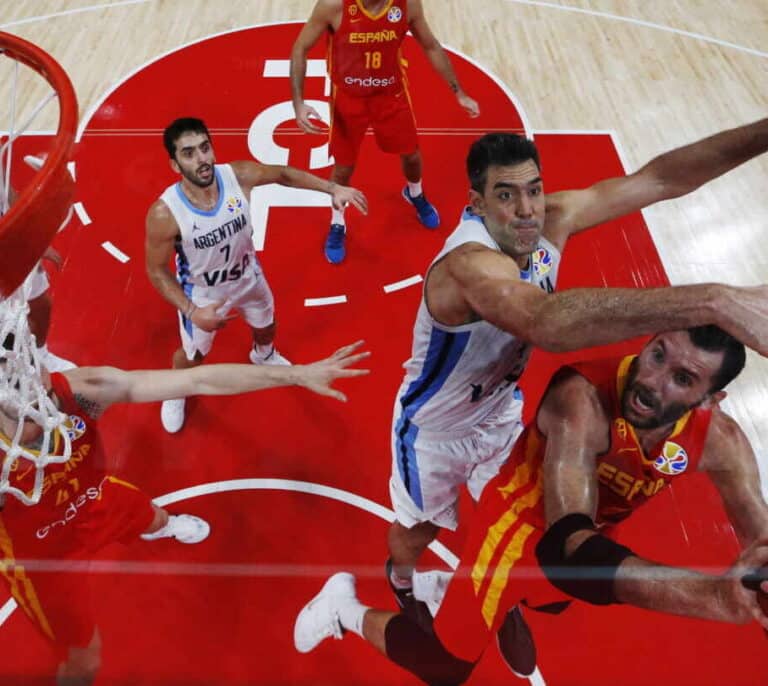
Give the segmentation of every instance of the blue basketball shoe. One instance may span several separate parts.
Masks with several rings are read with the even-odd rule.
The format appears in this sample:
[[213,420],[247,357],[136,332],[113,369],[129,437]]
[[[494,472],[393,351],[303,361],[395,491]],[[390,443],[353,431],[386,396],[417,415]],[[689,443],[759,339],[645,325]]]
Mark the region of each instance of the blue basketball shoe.
[[423,193],[413,198],[410,194],[407,184],[403,189],[402,194],[403,198],[408,202],[416,209],[419,220],[425,228],[433,229],[437,228],[440,223],[439,214],[433,205],[428,201]]

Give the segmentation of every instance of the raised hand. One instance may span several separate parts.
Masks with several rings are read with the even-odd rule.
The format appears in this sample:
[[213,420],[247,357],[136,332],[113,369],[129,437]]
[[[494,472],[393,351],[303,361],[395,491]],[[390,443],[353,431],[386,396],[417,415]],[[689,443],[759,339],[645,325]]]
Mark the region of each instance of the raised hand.
[[331,386],[336,379],[365,375],[369,373],[369,369],[350,369],[349,367],[370,356],[368,351],[355,353],[365,342],[360,340],[352,344],[339,349],[329,357],[311,364],[294,366],[294,370],[298,373],[297,383],[318,394],[335,398],[343,402],[347,401],[346,395]]

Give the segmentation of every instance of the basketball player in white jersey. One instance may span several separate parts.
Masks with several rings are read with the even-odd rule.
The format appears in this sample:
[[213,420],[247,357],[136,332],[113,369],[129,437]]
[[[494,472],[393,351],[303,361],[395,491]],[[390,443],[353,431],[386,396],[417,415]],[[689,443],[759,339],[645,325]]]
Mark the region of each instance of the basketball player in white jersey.
[[[185,368],[201,364],[211,348],[217,330],[233,317],[229,310],[239,311],[252,329],[254,344],[249,356],[252,364],[290,365],[274,347],[275,326],[272,294],[253,248],[249,201],[250,191],[255,186],[274,183],[324,192],[331,196],[334,207],[353,205],[363,213],[367,213],[367,201],[360,191],[324,180],[311,174],[286,166],[262,165],[249,160],[217,165],[209,133],[203,121],[193,118],[181,118],[171,123],[164,132],[164,141],[172,169],[181,175],[181,181],[168,188],[150,208],[146,219],[146,267],[150,280],[163,297],[178,310],[182,346],[173,355],[173,368]],[[184,398],[164,401],[161,410],[162,425],[170,433],[180,431],[184,421]],[[168,263],[176,251],[176,278],[171,274]]]
[[[471,202],[459,225],[429,268],[415,325],[411,358],[405,363],[406,374],[395,401],[392,438],[393,462],[390,489],[396,519],[389,531],[388,577],[401,605],[423,615],[423,608],[412,600],[412,572],[421,554],[441,528],[456,529],[459,487],[465,484],[476,501],[488,480],[496,474],[521,430],[522,397],[516,385],[534,345],[550,351],[565,351],[620,341],[646,333],[715,323],[749,346],[766,354],[766,340],[757,330],[768,328],[768,287],[741,289],[711,284],[657,289],[574,289],[554,294],[561,253],[571,234],[640,209],[658,201],[681,196],[768,149],[767,119],[731,130],[659,156],[633,175],[605,180],[589,188],[544,196],[538,153],[532,142],[512,134],[488,134],[472,144],[467,160]],[[534,669],[535,660],[522,660],[529,669],[515,669],[525,675]],[[513,620],[527,632],[518,613]]]

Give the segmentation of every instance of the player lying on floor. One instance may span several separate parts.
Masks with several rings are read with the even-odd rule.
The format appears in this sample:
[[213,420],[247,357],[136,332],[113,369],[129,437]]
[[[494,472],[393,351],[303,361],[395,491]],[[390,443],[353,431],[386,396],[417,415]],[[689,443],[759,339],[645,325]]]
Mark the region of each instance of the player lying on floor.
[[[331,577],[317,596],[303,608],[295,624],[294,642],[299,652],[309,652],[326,637],[342,638],[342,628],[361,635],[388,657],[429,684],[459,684],[466,680],[511,608],[520,603],[535,608],[575,598],[596,605],[623,603],[671,614],[736,623],[755,620],[768,630],[768,619],[758,607],[757,589],[768,592],[768,582],[755,571],[768,564],[768,506],[762,497],[756,458],[740,426],[717,406],[725,396],[724,387],[743,369],[745,359],[744,346],[714,325],[658,334],[635,356],[586,362],[563,367],[552,377],[534,422],[526,427],[498,476],[484,489],[458,569],[449,584],[431,631],[405,615],[366,607],[356,599],[354,576],[342,572]],[[726,574],[715,576],[649,561],[609,537],[610,526],[619,522],[677,478],[697,470],[705,471],[716,486],[744,550]]]
[[[332,387],[334,380],[366,374],[368,370],[349,368],[370,355],[366,352],[357,352],[363,341],[342,348],[328,358],[311,364],[288,366],[256,366],[248,364],[206,365],[183,370],[127,371],[111,367],[83,367],[52,375],[41,369],[42,382],[61,412],[68,417],[65,427],[73,446],[69,461],[46,466],[40,503],[29,507],[10,495],[0,495],[0,576],[5,577],[13,597],[47,639],[54,643],[60,661],[57,679],[58,686],[87,686],[93,683],[100,665],[101,641],[91,608],[91,589],[83,573],[61,573],[58,567],[71,561],[80,570],[103,547],[117,541],[126,543],[138,539],[174,538],[183,543],[199,543],[209,535],[208,523],[192,515],[172,515],[153,504],[147,495],[107,471],[109,463],[100,434],[98,419],[111,404],[125,402],[150,402],[192,395],[229,395],[282,386],[299,386],[345,402],[344,393]],[[0,398],[0,457],[16,442],[30,449],[45,450],[41,426],[21,416],[7,395]],[[37,475],[32,461],[11,457],[8,485],[30,495]],[[13,334],[6,339],[1,364],[15,347]],[[155,450],[145,448],[146,457],[153,460],[162,458]],[[50,562],[56,570],[44,568]]]

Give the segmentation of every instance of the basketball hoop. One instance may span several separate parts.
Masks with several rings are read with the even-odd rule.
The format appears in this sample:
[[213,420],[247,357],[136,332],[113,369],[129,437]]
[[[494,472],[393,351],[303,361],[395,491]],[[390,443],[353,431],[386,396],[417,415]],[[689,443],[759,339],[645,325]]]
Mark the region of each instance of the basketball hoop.
[[[8,493],[27,505],[37,504],[42,496],[45,469],[48,464],[67,462],[71,456],[71,438],[66,426],[67,418],[58,409],[41,374],[42,365],[35,339],[28,327],[29,275],[71,210],[74,181],[67,168],[75,137],[78,113],[72,84],[60,65],[41,49],[15,36],[0,32],[0,58],[10,58],[14,72],[11,79],[10,120],[6,141],[0,147],[0,407],[3,417],[3,429],[8,435],[0,433],[0,506]],[[23,133],[46,104],[57,97],[59,105],[58,129],[47,154],[30,182],[14,190],[11,177],[13,143]],[[19,127],[16,123],[18,82],[21,64],[30,68],[53,88],[53,92],[43,99]],[[39,428],[36,432],[28,431],[34,424]],[[34,472],[22,462],[30,462]]]
[[[34,70],[50,84],[59,103],[59,117],[58,128],[43,166],[35,175],[31,182],[20,188],[17,199],[0,219],[0,297],[10,295],[22,282],[42,255],[69,212],[75,184],[67,168],[75,137],[78,114],[77,102],[70,79],[59,64],[48,54],[36,46],[14,35],[0,32],[0,59],[5,56]],[[10,147],[26,126],[14,131],[13,125],[9,130],[6,146]],[[8,185],[7,174],[3,168],[0,177]]]

